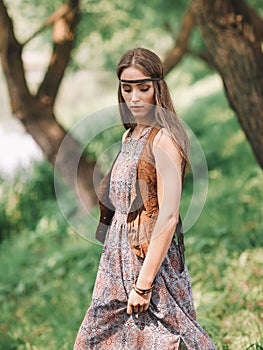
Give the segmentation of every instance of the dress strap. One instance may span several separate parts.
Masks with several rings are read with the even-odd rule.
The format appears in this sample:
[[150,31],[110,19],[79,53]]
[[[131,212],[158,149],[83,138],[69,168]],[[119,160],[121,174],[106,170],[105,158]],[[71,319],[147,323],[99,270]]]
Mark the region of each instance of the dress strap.
[[152,129],[150,133],[148,138],[148,142],[154,143],[153,142],[155,137],[158,132],[159,132],[160,128],[154,127],[152,127]]

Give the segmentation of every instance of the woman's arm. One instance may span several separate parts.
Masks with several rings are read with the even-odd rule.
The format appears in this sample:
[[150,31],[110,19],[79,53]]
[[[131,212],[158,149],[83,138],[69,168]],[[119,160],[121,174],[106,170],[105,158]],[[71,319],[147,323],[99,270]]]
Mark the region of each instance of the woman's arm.
[[[155,157],[157,176],[157,186],[159,209],[159,213],[152,235],[147,254],[140,272],[137,283],[138,288],[142,289],[146,289],[151,286],[169,248],[178,220],[182,186],[181,179],[181,169],[182,157],[166,131],[162,129],[160,137],[153,147],[153,153]],[[159,135],[157,133],[156,139]]]
[[[158,142],[154,142],[153,151],[155,157],[157,176],[157,191],[159,207],[159,214],[152,234],[152,238],[137,281],[136,286],[141,289],[149,289],[151,286],[168,250],[178,221],[179,213],[179,207],[181,196],[181,169],[182,157],[167,132],[162,130],[156,135],[155,140],[158,138]],[[127,313],[130,314],[144,311],[148,309],[151,297],[151,293],[144,295],[139,295],[133,288],[130,293],[127,308]]]

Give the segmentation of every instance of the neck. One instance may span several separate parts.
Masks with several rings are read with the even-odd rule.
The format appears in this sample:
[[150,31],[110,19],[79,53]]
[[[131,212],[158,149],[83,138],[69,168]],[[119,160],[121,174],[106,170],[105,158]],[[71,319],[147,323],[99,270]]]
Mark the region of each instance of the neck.
[[136,129],[139,133],[143,131],[147,126],[150,126],[147,124],[141,123],[137,123],[136,128]]
[[136,119],[136,128],[137,130],[141,130],[145,128],[147,126],[152,126],[156,124],[156,121],[155,121],[153,116],[152,115],[144,118],[140,118]]
[[144,121],[140,120],[139,123],[137,120],[136,124],[136,128],[138,131],[142,130],[146,127],[151,126],[156,126],[158,123],[157,122],[152,120]]
[[138,140],[142,135],[144,132],[144,131],[149,125],[140,123],[139,125],[138,123],[132,131],[132,139]]

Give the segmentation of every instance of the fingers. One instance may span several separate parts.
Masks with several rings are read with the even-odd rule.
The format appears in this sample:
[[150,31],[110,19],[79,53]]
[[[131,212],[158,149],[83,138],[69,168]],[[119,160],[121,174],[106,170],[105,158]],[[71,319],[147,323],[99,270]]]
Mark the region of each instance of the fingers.
[[139,306],[138,305],[134,305],[133,307],[133,311],[136,315],[137,314],[139,310]]
[[134,313],[140,313],[146,311],[148,309],[148,305],[139,305],[133,308]]
[[127,310],[127,314],[131,315],[133,311],[133,310],[132,306],[128,303]]
[[147,306],[146,304],[143,308],[143,311],[147,311],[149,307],[149,303]]
[[132,291],[134,290],[132,289],[128,300],[127,309],[127,314],[131,315],[131,314],[135,313],[137,318],[139,312],[140,313],[141,313],[147,310],[148,310],[150,301],[150,295],[144,296],[138,296],[136,292]]
[[127,310],[127,314],[131,315],[133,313],[137,314],[143,312],[147,310],[149,306],[147,305],[135,305],[137,306],[129,304],[128,303]]
[[139,312],[143,312],[144,310],[144,306],[142,305],[140,305],[138,309]]

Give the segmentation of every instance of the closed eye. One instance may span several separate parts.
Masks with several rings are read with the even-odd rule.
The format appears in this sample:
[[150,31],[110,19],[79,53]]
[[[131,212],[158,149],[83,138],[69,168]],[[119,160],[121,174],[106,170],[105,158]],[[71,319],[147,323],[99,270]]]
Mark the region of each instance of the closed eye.
[[142,87],[141,86],[140,91],[144,92],[148,91],[150,87],[148,86],[144,87]]
[[[148,91],[150,87],[148,86],[144,87],[140,87],[140,91],[143,92],[147,92]],[[123,91],[127,93],[130,93],[132,90],[133,89],[127,88],[123,88]]]
[[134,87],[130,84],[125,84],[127,83],[123,84],[122,85],[122,90],[126,93],[131,93],[133,89],[137,89],[142,92],[146,92],[149,91],[149,90],[151,86],[150,84],[140,83],[135,86],[137,87]]

